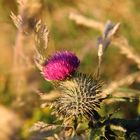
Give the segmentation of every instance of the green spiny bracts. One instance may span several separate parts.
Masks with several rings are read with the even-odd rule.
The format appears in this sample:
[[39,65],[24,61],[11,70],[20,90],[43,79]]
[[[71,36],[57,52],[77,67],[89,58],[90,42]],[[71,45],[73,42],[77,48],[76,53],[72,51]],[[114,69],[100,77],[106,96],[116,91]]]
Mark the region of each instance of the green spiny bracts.
[[100,107],[100,104],[101,102],[104,98],[102,92],[101,94],[102,82],[98,80],[97,80],[90,75],[79,73],[77,72],[68,79],[64,81],[59,81],[58,86],[57,88],[60,90],[61,94],[59,98],[54,102],[53,106],[55,111],[54,113],[58,116],[63,118],[64,119],[70,119],[74,118],[78,119],[79,117],[83,119],[83,118],[86,119],[91,120],[95,119],[98,114],[96,110]]

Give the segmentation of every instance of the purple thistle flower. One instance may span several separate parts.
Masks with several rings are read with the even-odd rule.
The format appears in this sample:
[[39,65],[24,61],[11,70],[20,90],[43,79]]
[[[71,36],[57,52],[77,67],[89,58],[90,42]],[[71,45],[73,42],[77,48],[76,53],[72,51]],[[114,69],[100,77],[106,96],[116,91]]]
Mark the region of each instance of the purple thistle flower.
[[47,60],[43,66],[43,72],[42,72],[45,79],[48,80],[63,80],[67,77],[74,72],[75,72],[78,67],[80,63],[80,62],[76,55],[70,52],[66,51],[61,51],[63,52],[58,52],[52,56],[52,57]]

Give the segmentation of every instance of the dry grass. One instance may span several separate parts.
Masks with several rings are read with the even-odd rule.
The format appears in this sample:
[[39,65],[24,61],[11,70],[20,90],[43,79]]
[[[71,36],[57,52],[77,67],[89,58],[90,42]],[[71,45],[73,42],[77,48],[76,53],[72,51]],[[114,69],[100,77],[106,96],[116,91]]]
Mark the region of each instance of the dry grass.
[[[121,36],[116,36],[118,37],[113,37],[112,40],[112,44],[118,48],[122,54],[123,54],[128,58],[132,59],[138,66],[140,69],[140,58],[138,54],[134,51],[132,46],[129,45],[128,41],[125,37]],[[69,18],[77,23],[77,24],[82,25],[87,27],[92,28],[96,30],[98,30],[102,32],[104,31],[104,24],[100,22],[93,19],[85,18],[87,17],[77,14],[71,13],[69,16]]]
[[[10,139],[18,140],[17,133],[19,132],[21,124],[21,122],[17,115],[13,112],[9,110],[2,106],[0,106],[0,117],[1,115],[0,120],[0,139],[3,140],[12,140]],[[15,121],[12,120],[17,120]],[[5,117],[2,117],[3,116]]]
[[[54,47],[57,50],[72,50],[80,56],[82,63],[81,67],[88,71],[92,72],[95,68],[96,58],[96,50],[94,47],[98,31],[102,33],[104,29],[104,21],[110,18],[115,21],[121,21],[126,37],[118,35],[112,38],[112,44],[120,51],[119,58],[113,58],[117,56],[110,55],[109,60],[105,60],[107,65],[102,69],[108,71],[104,75],[106,79],[110,80],[113,79],[119,79],[110,82],[104,89],[105,96],[111,93],[114,98],[106,100],[105,103],[108,104],[118,101],[125,101],[124,97],[139,99],[139,92],[134,92],[140,89],[139,88],[140,78],[140,73],[129,66],[135,64],[140,70],[140,58],[139,53],[135,50],[139,50],[138,45],[139,44],[138,40],[140,36],[140,32],[138,32],[140,28],[139,11],[140,10],[136,9],[139,2],[128,0],[125,1],[121,0],[117,1],[113,0],[104,2],[102,0],[96,1],[89,1],[85,0],[79,1],[61,1],[63,2],[46,0],[18,0],[18,11],[16,11],[16,6],[15,1],[5,0],[7,1],[0,0],[0,15],[1,13],[0,22],[1,27],[0,38],[0,47],[1,51],[0,56],[0,95],[2,102],[8,99],[8,108],[14,105],[14,109],[18,108],[20,109],[15,111],[23,118],[27,118],[27,122],[23,123],[26,125],[26,130],[33,121],[38,121],[35,119],[40,119],[44,118],[48,122],[49,115],[44,117],[47,111],[42,113],[35,109],[39,107],[37,98],[33,98],[35,94],[30,93],[38,91],[38,88],[45,90],[48,90],[46,94],[41,94],[42,100],[40,101],[45,102],[41,107],[45,107],[52,101],[59,97],[59,93],[53,91],[49,93],[50,88],[49,84],[38,78],[39,74],[35,72],[35,65],[33,61],[35,51],[39,54],[41,52],[48,54],[54,51]],[[1,116],[6,116],[1,118],[1,132],[4,137],[0,139],[9,139],[9,136],[13,135],[16,130],[18,119],[16,120],[17,116],[9,110],[4,113],[5,108],[0,109]],[[126,85],[131,87],[133,83],[135,85],[134,90],[130,91],[124,93],[118,90],[120,86]],[[40,34],[36,35],[34,43],[34,36],[31,34],[34,26],[34,18],[40,19],[36,28]],[[48,45],[48,31],[46,27],[43,31],[42,24],[45,18],[51,34],[49,48]],[[18,29],[15,36],[15,30],[12,25],[12,21],[8,18],[11,10],[18,15],[11,15],[15,25]],[[47,47],[47,51],[43,50],[36,50],[35,45],[38,45],[39,49],[43,46]],[[114,68],[120,67],[120,72],[122,77],[118,78],[119,72],[118,74]],[[122,54],[126,57],[126,63],[122,62],[124,58],[120,54]],[[12,126],[7,125],[8,123],[9,125],[8,116]],[[55,139],[59,139],[58,135],[54,135]],[[73,11],[78,13],[80,11],[82,14],[71,13]],[[24,137],[28,137],[29,133],[22,136]],[[82,25],[77,27],[74,23],[75,21],[77,25]],[[95,61],[91,63],[93,56]],[[18,124],[21,128],[24,125]],[[11,120],[15,120],[14,125]],[[67,17],[70,12],[69,20]],[[41,34],[42,38],[43,39],[39,39]],[[123,68],[119,66],[123,64]]]

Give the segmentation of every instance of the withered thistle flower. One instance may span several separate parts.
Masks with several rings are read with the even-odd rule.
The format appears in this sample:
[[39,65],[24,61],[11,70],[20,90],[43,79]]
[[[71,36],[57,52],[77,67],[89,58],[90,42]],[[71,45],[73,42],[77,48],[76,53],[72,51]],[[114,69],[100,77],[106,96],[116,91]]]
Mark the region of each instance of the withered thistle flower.
[[101,92],[102,82],[98,80],[97,80],[90,75],[80,73],[76,72],[73,76],[68,79],[64,81],[60,81],[58,85],[58,89],[60,90],[61,94],[61,95],[53,104],[54,112],[57,116],[67,120],[71,119],[75,119],[81,118],[80,120],[86,119],[91,120],[97,119],[98,112],[98,108],[100,108],[100,104],[101,102],[104,98]]
[[80,63],[80,62],[76,55],[70,52],[66,51],[61,51],[63,52],[58,52],[51,57],[45,62],[43,66],[42,73],[45,79],[48,80],[63,80],[69,76],[73,73],[75,72],[78,67]]

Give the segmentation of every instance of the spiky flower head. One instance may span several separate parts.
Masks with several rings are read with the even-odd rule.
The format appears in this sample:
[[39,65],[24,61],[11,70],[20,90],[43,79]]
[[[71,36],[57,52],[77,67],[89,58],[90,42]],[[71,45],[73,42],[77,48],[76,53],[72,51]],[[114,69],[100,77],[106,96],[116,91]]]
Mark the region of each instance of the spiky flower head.
[[54,109],[54,113],[59,117],[64,118],[62,119],[82,118],[90,120],[96,119],[97,114],[98,115],[97,111],[100,106],[101,101],[105,98],[101,92],[102,82],[98,80],[97,80],[90,75],[80,73],[76,72],[74,75],[67,80],[59,82],[58,89],[60,90],[61,94],[61,95],[53,104]]
[[58,52],[56,53],[51,57],[47,60],[43,66],[43,72],[42,70],[43,75],[46,80],[63,80],[67,77],[71,75],[71,74],[75,72],[78,67],[80,63],[80,62],[76,55],[71,52],[67,51],[61,51],[63,52]]

